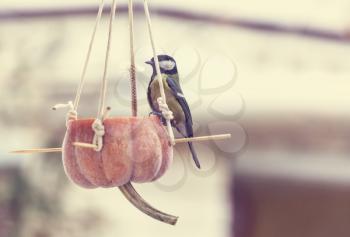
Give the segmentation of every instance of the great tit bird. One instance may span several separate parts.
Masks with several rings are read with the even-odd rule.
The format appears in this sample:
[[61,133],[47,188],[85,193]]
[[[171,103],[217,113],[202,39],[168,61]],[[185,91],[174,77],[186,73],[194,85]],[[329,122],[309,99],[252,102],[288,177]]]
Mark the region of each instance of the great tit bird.
[[[158,55],[159,64],[163,80],[165,94],[169,108],[173,112],[174,118],[171,122],[172,126],[184,137],[193,137],[193,124],[191,112],[187,102],[180,86],[179,77],[176,62],[171,56],[165,55]],[[152,110],[152,113],[157,115],[161,117],[163,121],[162,114],[159,108],[157,101],[158,98],[161,97],[159,88],[159,84],[157,80],[157,75],[154,58],[153,58],[145,63],[151,65],[153,69],[153,73],[150,82],[149,82],[147,94],[148,102]],[[190,141],[188,144],[194,161],[197,167],[200,168],[200,164],[196,153],[192,143]]]

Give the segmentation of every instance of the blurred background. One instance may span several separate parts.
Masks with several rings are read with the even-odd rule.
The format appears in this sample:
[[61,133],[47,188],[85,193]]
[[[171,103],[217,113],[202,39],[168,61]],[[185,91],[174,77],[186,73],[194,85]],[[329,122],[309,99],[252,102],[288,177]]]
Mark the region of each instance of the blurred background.
[[[8,152],[17,149],[43,147],[60,147],[65,133],[65,110],[51,111],[53,105],[74,99],[95,18],[99,1],[89,0],[52,1],[44,0],[0,0],[0,140],[0,237],[103,236],[166,236],[305,237],[350,236],[350,198],[350,147],[348,143],[350,136],[349,84],[350,68],[350,3],[344,0],[250,1],[204,1],[185,0],[169,1],[151,0],[150,4],[156,40],[160,51],[174,56],[177,60],[184,91],[193,112],[196,136],[231,132],[233,139],[217,142],[206,142],[195,144],[204,167],[200,171],[196,170],[185,146],[176,147],[174,162],[167,174],[155,183],[134,185],[145,199],[159,209],[180,216],[179,223],[174,227],[157,222],[136,210],[117,189],[85,190],[70,182],[64,172],[60,154],[34,155],[13,155]],[[127,1],[119,1],[118,5],[109,75],[108,103],[112,108],[113,117],[131,114],[128,69],[129,57]],[[95,43],[87,75],[87,82],[78,112],[80,117],[95,117],[97,112],[99,86],[102,74],[107,35],[107,8]],[[146,88],[152,71],[144,64],[152,55],[141,1],[135,0],[135,36],[139,112],[141,116],[147,116],[149,110],[146,100]]]

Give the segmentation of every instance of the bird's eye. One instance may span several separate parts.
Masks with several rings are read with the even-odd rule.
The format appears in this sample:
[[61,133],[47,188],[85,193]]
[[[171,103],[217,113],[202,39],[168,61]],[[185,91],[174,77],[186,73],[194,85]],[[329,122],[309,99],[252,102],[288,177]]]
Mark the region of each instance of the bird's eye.
[[160,63],[160,67],[165,70],[170,70],[174,69],[175,65],[175,62],[168,60],[164,61],[161,61]]

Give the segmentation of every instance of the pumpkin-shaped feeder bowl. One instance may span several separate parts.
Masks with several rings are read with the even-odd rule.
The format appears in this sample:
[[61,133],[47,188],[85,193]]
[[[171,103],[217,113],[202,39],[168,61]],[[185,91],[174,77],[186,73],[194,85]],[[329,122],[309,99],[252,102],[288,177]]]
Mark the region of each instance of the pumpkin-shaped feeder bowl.
[[121,186],[127,183],[132,182],[141,183],[154,181],[162,176],[170,166],[173,158],[173,149],[169,141],[168,135],[158,117],[154,116],[148,117],[123,117],[109,118],[104,120],[105,134],[103,137],[103,146],[102,150],[98,152],[93,149],[75,146],[74,142],[91,143],[94,136],[94,132],[91,127],[95,119],[81,119],[69,121],[63,145],[63,161],[66,173],[71,180],[78,185],[85,188],[93,188],[102,187],[107,188]]

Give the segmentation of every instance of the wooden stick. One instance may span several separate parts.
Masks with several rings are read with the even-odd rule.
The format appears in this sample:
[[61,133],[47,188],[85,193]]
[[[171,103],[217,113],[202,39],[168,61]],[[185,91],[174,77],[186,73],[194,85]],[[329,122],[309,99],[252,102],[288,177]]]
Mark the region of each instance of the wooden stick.
[[[223,134],[219,135],[215,135],[198,137],[184,138],[175,139],[175,144],[181,143],[192,142],[198,142],[212,140],[220,140],[229,139],[231,138],[231,134]],[[97,147],[93,144],[88,143],[74,142],[73,145],[78,147],[89,148],[93,149]]]
[[175,143],[178,144],[178,143],[195,142],[205,141],[214,140],[222,140],[229,139],[231,138],[231,134],[222,134],[220,135],[205,136],[199,137],[183,138],[175,139]]
[[[184,138],[175,139],[176,144],[190,142],[198,142],[212,140],[220,140],[229,139],[231,138],[231,134],[222,134],[220,135],[204,136],[200,137]],[[35,149],[31,149],[15,150],[10,152],[10,153],[17,154],[24,154],[45,153],[55,153],[62,152],[62,148],[33,148]],[[93,144],[88,143],[74,142],[73,145],[78,147],[89,148],[93,149],[97,147]]]
[[78,142],[74,142],[73,145],[74,146],[78,147],[87,148],[95,149],[97,146],[93,144],[87,143]]
[[18,150],[12,151],[9,153],[18,154],[25,154],[42,153],[55,153],[62,152],[62,148],[33,148],[35,149],[30,149]]

